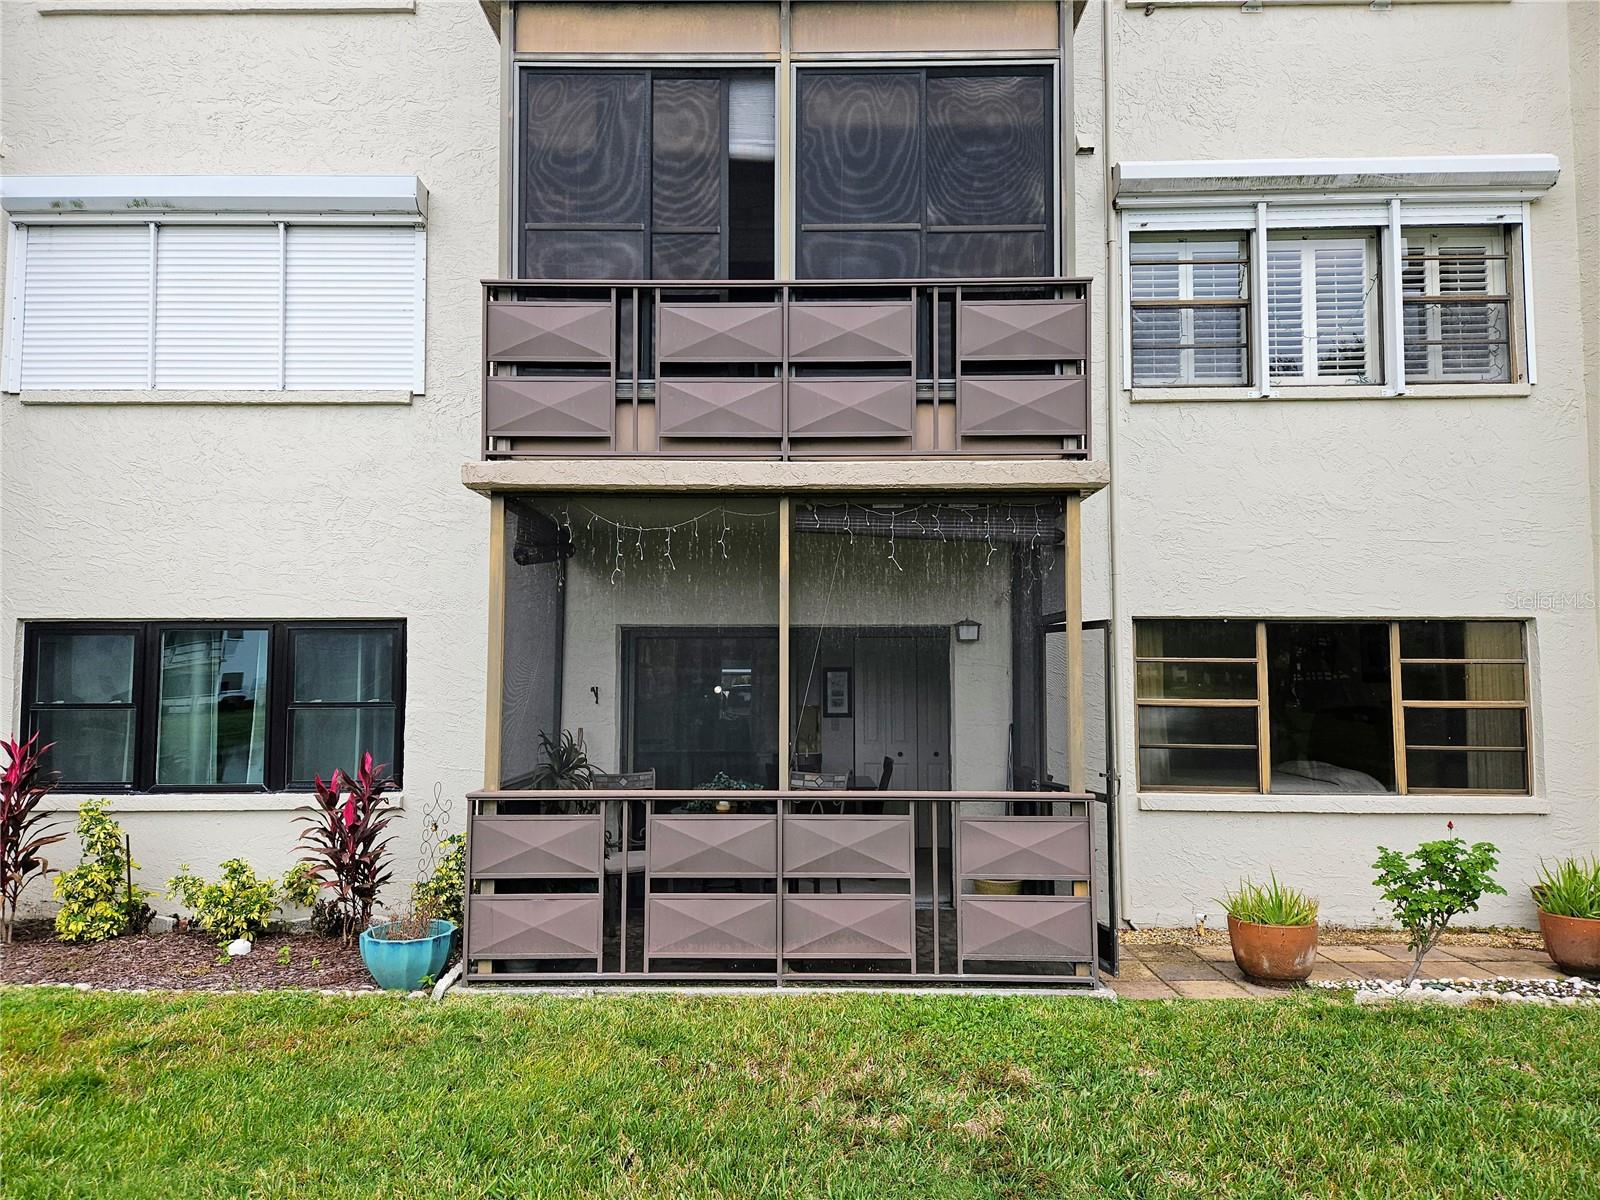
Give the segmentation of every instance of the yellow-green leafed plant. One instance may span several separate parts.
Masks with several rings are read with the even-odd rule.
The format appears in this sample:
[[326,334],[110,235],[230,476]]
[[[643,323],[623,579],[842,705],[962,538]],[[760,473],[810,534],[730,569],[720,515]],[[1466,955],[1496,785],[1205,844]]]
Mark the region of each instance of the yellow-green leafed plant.
[[1600,919],[1600,859],[1558,859],[1553,866],[1541,862],[1538,882],[1532,889],[1533,896],[1540,909],[1553,916],[1587,919]]
[[167,884],[167,895],[180,901],[193,912],[195,925],[226,943],[240,938],[251,940],[265,929],[278,905],[278,887],[275,879],[258,877],[248,863],[236,857],[221,863],[222,876],[213,884],[190,873],[186,865]]
[[133,884],[130,876],[140,866],[130,858],[121,826],[107,814],[105,800],[89,800],[80,805],[76,832],[81,844],[80,865],[54,877],[54,894],[60,905],[54,922],[58,936],[66,942],[95,942],[144,929],[151,914],[144,900],[151,893]]
[[1238,921],[1267,926],[1304,926],[1317,922],[1318,902],[1307,894],[1279,882],[1272,873],[1267,884],[1256,884],[1246,878],[1237,890],[1228,892],[1218,900],[1228,914]]

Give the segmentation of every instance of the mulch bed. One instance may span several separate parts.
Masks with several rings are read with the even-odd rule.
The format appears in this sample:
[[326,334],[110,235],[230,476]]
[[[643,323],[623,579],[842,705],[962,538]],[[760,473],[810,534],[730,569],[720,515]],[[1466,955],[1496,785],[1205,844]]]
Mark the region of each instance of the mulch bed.
[[[8,984],[79,983],[106,989],[150,988],[207,991],[296,988],[352,990],[377,990],[355,947],[343,947],[339,941],[308,934],[263,934],[249,955],[230,959],[211,936],[194,932],[173,932],[128,936],[90,944],[67,944],[56,939],[49,921],[18,922],[12,946],[0,946],[0,982]],[[281,962],[283,948],[288,948],[288,964]]]

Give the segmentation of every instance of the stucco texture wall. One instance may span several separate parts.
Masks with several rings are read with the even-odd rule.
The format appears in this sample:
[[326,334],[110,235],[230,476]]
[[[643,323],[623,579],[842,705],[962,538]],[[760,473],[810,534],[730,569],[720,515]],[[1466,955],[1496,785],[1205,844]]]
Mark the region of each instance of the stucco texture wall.
[[[1131,404],[1123,391],[1106,398],[1114,431],[1113,482],[1117,502],[1118,711],[1127,915],[1139,923],[1188,922],[1238,877],[1270,870],[1321,895],[1325,919],[1366,923],[1381,917],[1369,869],[1379,843],[1400,847],[1455,832],[1500,845],[1508,897],[1486,901],[1477,921],[1529,924],[1535,915],[1527,891],[1540,857],[1594,851],[1600,817],[1593,493],[1593,369],[1586,378],[1583,321],[1596,301],[1581,279],[1582,225],[1597,199],[1576,189],[1575,137],[1593,135],[1592,98],[1573,96],[1566,5],[1518,2],[1502,4],[1397,4],[1387,13],[1360,7],[1150,9],[1092,6],[1078,34],[1082,114],[1100,112],[1100,19],[1110,14],[1113,73],[1112,158],[1130,160],[1548,152],[1561,157],[1561,181],[1532,207],[1538,384],[1523,398]],[[1281,798],[1285,812],[1241,811],[1199,799],[1213,811],[1156,811],[1160,798],[1137,793],[1132,685],[1132,618],[1174,616],[1531,617],[1535,795],[1509,801],[1396,796],[1353,806],[1371,812],[1313,812],[1297,798]],[[1080,162],[1080,263],[1106,263],[1101,179]],[[1099,143],[1106,130],[1080,115],[1080,140]]]
[[[419,0],[415,13],[43,16],[32,3],[3,3],[3,170],[18,174],[417,174],[429,189],[426,392],[408,405],[31,405],[0,397],[0,687],[7,728],[16,726],[22,620],[56,618],[192,618],[399,617],[407,619],[406,819],[396,824],[396,882],[409,877],[418,852],[415,814],[437,785],[455,798],[481,783],[488,504],[459,485],[461,462],[477,456],[479,279],[496,273],[498,46],[478,4]],[[204,873],[236,854],[275,874],[293,861],[292,798],[134,798],[117,802],[148,886],[158,887],[181,861]],[[465,801],[456,799],[454,824],[464,826]]]

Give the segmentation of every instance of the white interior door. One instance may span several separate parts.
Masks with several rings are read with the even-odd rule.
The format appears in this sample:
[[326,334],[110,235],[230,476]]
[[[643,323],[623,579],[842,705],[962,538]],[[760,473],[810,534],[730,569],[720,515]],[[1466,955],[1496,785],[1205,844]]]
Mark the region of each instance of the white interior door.
[[856,774],[864,779],[876,780],[880,776],[885,756],[895,760],[892,784],[893,788],[919,789],[923,786],[918,739],[917,664],[918,639],[912,636],[861,636],[856,643],[855,716]]

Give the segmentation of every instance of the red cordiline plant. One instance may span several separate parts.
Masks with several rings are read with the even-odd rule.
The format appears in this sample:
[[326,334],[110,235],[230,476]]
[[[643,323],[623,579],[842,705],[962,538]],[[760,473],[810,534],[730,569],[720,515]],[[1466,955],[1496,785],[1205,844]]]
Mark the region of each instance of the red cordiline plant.
[[390,837],[382,836],[390,824],[395,808],[386,802],[385,790],[393,785],[369,752],[363,754],[361,767],[353,779],[337,769],[326,784],[319,775],[314,781],[315,807],[298,819],[307,826],[298,847],[322,888],[331,889],[342,938],[347,945],[369,925],[377,894],[392,875],[387,863]]
[[50,873],[48,862],[40,853],[45,847],[64,840],[67,831],[53,832],[57,827],[46,820],[48,814],[37,811],[37,804],[55,787],[59,776],[42,771],[42,758],[52,745],[38,746],[37,732],[22,744],[13,739],[0,743],[9,759],[0,778],[0,928],[5,943],[10,944],[19,896],[29,882]]

